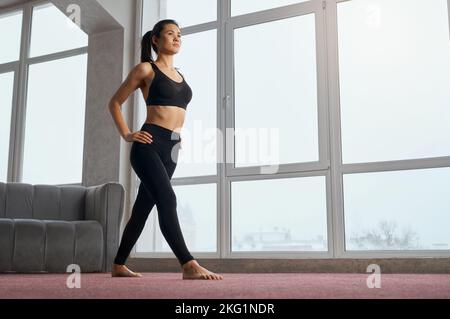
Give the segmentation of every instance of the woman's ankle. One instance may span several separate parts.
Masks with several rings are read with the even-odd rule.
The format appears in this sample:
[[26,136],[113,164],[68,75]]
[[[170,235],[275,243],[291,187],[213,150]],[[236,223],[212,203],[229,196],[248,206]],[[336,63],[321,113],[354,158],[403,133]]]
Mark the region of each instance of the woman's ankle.
[[182,266],[183,269],[188,269],[194,267],[192,266],[197,266],[199,265],[197,261],[195,259],[191,259],[193,260],[190,260],[184,264]]

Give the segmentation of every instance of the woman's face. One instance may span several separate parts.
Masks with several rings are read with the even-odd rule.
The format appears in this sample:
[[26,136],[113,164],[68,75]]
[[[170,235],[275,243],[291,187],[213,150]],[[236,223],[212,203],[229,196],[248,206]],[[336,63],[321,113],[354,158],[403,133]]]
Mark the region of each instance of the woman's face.
[[159,52],[165,52],[174,54],[178,52],[181,46],[181,32],[177,25],[173,24],[166,24],[160,34],[160,38],[159,39],[155,37],[157,44]]

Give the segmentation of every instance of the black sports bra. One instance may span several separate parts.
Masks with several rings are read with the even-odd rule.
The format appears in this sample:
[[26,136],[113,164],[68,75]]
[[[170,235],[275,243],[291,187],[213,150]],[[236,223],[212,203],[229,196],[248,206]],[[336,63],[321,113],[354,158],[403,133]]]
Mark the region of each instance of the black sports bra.
[[180,107],[185,109],[192,98],[192,91],[191,89],[185,80],[183,75],[178,71],[183,79],[181,82],[175,81],[162,72],[154,62],[150,62],[155,74],[148,91],[148,96],[146,100],[146,105],[171,105]]

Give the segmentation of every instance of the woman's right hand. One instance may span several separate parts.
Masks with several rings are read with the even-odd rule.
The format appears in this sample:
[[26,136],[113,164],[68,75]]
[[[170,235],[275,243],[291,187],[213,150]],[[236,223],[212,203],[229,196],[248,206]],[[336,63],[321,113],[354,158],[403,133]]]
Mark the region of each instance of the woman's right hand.
[[147,143],[151,143],[153,142],[152,138],[153,138],[151,134],[145,131],[138,131],[130,133],[129,133],[125,136],[125,140],[128,142],[133,142],[135,141],[140,142],[145,144]]

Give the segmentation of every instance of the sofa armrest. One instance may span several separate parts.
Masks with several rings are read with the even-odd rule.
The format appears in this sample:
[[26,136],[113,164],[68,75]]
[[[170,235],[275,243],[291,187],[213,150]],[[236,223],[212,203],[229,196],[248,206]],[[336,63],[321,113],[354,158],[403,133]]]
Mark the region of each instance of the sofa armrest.
[[95,220],[101,223],[103,228],[104,240],[104,246],[103,271],[107,272],[111,271],[111,266],[119,245],[120,227],[121,220],[123,215],[125,190],[121,184],[116,182],[110,182],[100,185],[86,187],[85,214],[85,220]]

